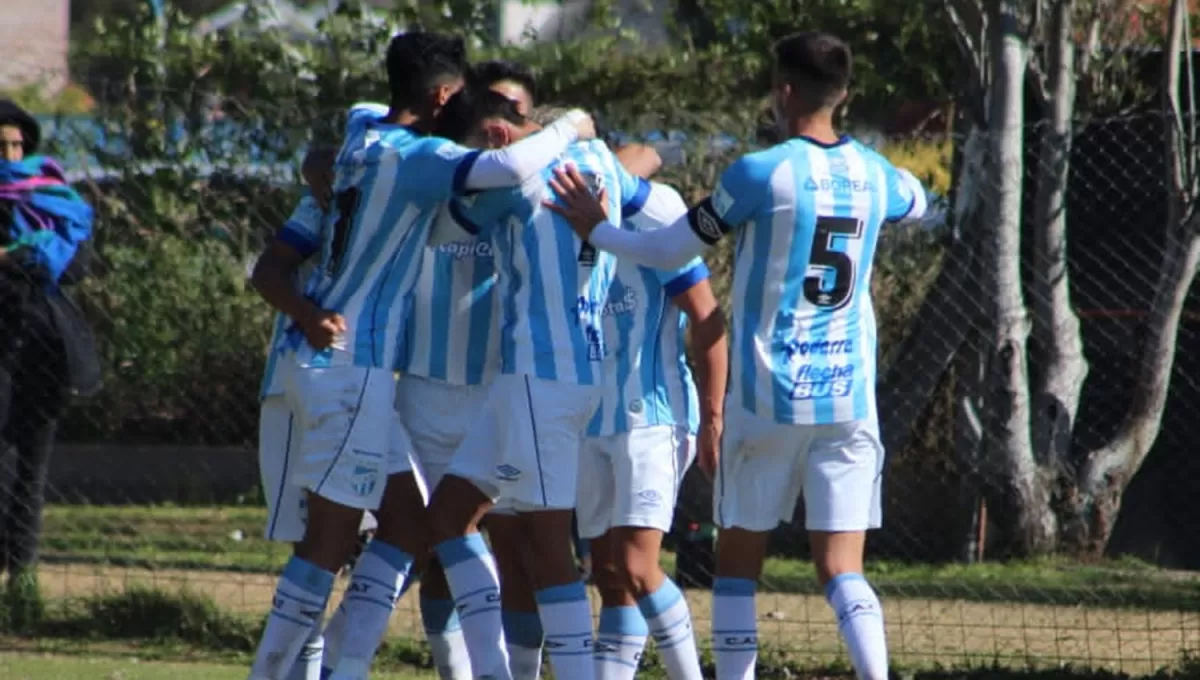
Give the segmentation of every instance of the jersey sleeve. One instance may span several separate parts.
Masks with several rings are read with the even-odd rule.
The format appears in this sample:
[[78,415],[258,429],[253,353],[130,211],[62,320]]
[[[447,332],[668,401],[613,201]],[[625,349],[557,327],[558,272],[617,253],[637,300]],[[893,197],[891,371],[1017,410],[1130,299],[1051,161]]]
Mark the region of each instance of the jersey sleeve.
[[751,154],[738,159],[723,173],[712,194],[694,207],[688,214],[688,220],[697,237],[710,246],[715,244],[725,235],[754,217],[765,205],[769,194],[770,176],[774,169],[773,165],[760,154]]
[[702,258],[697,257],[681,268],[667,271],[656,270],[656,275],[668,298],[673,298],[686,292],[696,285],[710,278],[710,272]]
[[309,257],[319,249],[321,232],[324,216],[323,212],[316,200],[311,194],[306,192],[285,223],[276,233],[276,238],[290,246],[305,258]]
[[348,113],[346,127],[347,131],[363,125],[370,121],[380,118],[387,115],[389,108],[387,105],[371,102],[358,102],[351,106]]
[[478,192],[452,199],[449,204],[449,214],[462,229],[472,235],[487,238],[488,232],[492,227],[506,219],[515,212],[516,208],[524,199],[521,187],[506,189],[500,189]]
[[462,146],[443,138],[424,137],[404,152],[402,172],[397,173],[397,182],[432,201],[444,201],[465,191],[467,178],[482,151]]
[[897,222],[907,219],[918,219],[924,216],[926,208],[925,190],[918,180],[907,170],[896,168],[889,163],[884,162],[885,187],[886,195],[886,218],[888,222]]

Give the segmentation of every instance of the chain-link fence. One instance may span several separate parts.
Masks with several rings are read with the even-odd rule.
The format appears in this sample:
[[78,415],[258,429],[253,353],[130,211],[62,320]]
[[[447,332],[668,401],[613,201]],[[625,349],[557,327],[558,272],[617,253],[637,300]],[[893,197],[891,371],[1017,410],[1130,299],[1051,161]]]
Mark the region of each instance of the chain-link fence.
[[[1045,329],[1038,297],[1053,289],[1056,257],[1039,249],[1047,220],[1036,204],[1046,178],[1039,156],[1046,137],[1037,125],[1025,130],[1024,235],[1019,267],[1031,334],[1029,362],[1019,362],[1022,394],[999,388],[996,264],[998,187],[988,185],[988,136],[882,140],[881,149],[935,188],[929,217],[885,231],[873,273],[881,356],[880,412],[890,449],[885,479],[885,528],[871,536],[869,576],[883,595],[893,655],[902,663],[1078,663],[1144,671],[1178,661],[1185,650],[1200,648],[1200,584],[1189,570],[1200,567],[1200,542],[1191,521],[1198,505],[1200,427],[1190,413],[1200,400],[1195,352],[1200,304],[1185,302],[1165,408],[1142,422],[1162,427],[1121,505],[1112,529],[1107,554],[1134,556],[1101,561],[1076,527],[1091,520],[1083,471],[1122,431],[1139,386],[1163,288],[1164,257],[1181,246],[1168,222],[1162,118],[1148,115],[1079,123],[1064,197],[1070,243],[1065,256],[1073,313],[1088,372],[1077,405],[1052,419],[1052,446],[1045,444],[1045,394],[1060,395],[1045,379],[1050,346],[1070,348],[1072,324]],[[125,134],[111,120],[45,120],[46,151],[62,160],[76,188],[97,209],[90,278],[67,288],[96,335],[105,381],[97,396],[70,401],[50,462],[37,577],[50,603],[142,586],[203,591],[227,611],[263,615],[290,547],[261,539],[265,515],[256,467],[257,391],[272,314],[245,282],[248,266],[298,198],[297,143],[260,120],[225,107],[179,128],[149,123],[157,147]],[[760,597],[761,641],[803,664],[822,665],[841,655],[835,621],[814,581],[801,519],[776,531]],[[699,637],[707,639],[711,607],[703,586],[711,534],[711,487],[693,470],[687,481],[666,560],[688,585]],[[719,170],[743,148],[733,139],[643,131],[640,137],[683,141],[659,142],[666,163],[661,176],[694,200],[710,189]],[[29,477],[33,447],[19,437],[30,396],[13,393],[5,434],[4,490]],[[1026,551],[1037,518],[1053,517],[1051,539],[1061,556],[1001,562]],[[1025,426],[1034,443],[1018,451],[998,425],[1014,403],[1032,404]],[[393,623],[394,636],[421,637],[415,597],[402,602]],[[728,310],[729,248],[710,257],[719,291]],[[14,535],[13,506],[38,493],[6,491],[6,536]],[[951,193],[951,176],[972,176]],[[6,322],[6,343],[22,341]]]

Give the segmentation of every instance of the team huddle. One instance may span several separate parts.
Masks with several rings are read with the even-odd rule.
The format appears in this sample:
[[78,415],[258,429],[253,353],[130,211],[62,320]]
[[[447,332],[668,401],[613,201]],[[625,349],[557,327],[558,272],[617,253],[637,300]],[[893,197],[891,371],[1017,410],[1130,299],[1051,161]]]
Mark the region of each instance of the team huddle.
[[[352,106],[337,155],[305,167],[311,188],[254,266],[253,284],[278,313],[261,392],[260,459],[268,508],[267,538],[293,544],[250,675],[251,680],[366,679],[396,604],[418,578],[421,616],[438,675],[446,680],[540,678],[544,652],[560,680],[633,679],[651,637],[671,680],[703,679],[687,598],[658,565],[683,475],[695,461],[714,482],[714,517],[720,529],[712,598],[712,643],[719,680],[754,678],[758,647],[755,595],[771,529],[790,520],[801,496],[816,569],[860,679],[887,678],[887,650],[880,602],[862,575],[865,531],[879,526],[883,450],[878,437],[874,390],[876,341],[870,287],[873,254],[883,224],[922,216],[925,192],[912,176],[833,128],[833,113],[846,97],[852,62],[845,43],[824,33],[797,34],[776,44],[773,101],[784,143],[739,158],[723,173],[711,195],[690,209],[675,189],[651,179],[662,162],[649,146],[607,147],[585,112],[536,107],[536,82],[525,69],[503,61],[468,66],[462,40],[425,31],[395,36],[387,51],[390,102]],[[702,255],[730,232],[737,233],[728,338]],[[366,511],[378,520],[333,617],[324,617],[337,574],[355,550]],[[597,628],[573,544],[573,529],[590,547],[592,578],[602,600]]]

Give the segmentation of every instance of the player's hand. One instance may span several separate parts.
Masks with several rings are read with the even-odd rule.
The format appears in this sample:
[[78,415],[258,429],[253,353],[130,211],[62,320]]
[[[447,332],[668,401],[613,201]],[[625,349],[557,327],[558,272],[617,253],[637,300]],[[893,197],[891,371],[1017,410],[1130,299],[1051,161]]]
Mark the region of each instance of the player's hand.
[[334,178],[334,164],[336,153],[329,149],[313,149],[306,153],[302,163],[301,173],[305,182],[309,187],[314,197],[323,210],[329,210],[332,201]]
[[593,229],[599,224],[608,220],[608,205],[606,189],[602,187],[597,194],[593,194],[589,183],[572,163],[554,169],[554,177],[548,182],[558,197],[558,201],[544,200],[543,205],[566,219],[582,241],[587,241]]
[[578,141],[588,141],[596,138],[597,134],[594,120],[590,114],[580,109],[571,109],[562,117],[575,127]]
[[325,349],[333,345],[335,341],[345,333],[347,328],[346,322],[343,316],[337,313],[325,310],[320,310],[301,322],[301,327],[310,346],[318,350]]
[[721,448],[721,441],[723,433],[723,422],[719,419],[702,420],[696,439],[697,447],[697,463],[707,479],[713,481],[720,462]]

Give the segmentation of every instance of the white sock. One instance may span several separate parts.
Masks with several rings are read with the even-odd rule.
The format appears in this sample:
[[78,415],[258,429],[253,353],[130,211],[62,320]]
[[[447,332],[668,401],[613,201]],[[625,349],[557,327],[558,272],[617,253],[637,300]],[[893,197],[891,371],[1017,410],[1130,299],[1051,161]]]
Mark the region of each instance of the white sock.
[[286,676],[286,680],[323,680],[321,676],[324,645],[324,641],[320,620],[318,620],[317,625],[313,627],[290,673]]
[[477,678],[487,677],[497,680],[511,680],[500,610],[499,581],[494,560],[480,533],[473,533],[464,537],[452,539],[439,544],[434,548],[444,568],[455,602],[469,654],[472,671]]
[[591,610],[585,586],[581,580],[573,583],[541,590],[535,593],[544,632],[544,644],[556,678],[568,678],[572,680],[592,680],[595,676],[595,663],[593,657],[593,639]]
[[540,680],[543,661],[542,651],[544,635],[539,613],[510,610],[503,610],[502,615],[503,625],[509,657],[510,668],[513,680]]
[[420,611],[427,640],[430,646],[432,658],[440,680],[472,680],[470,660],[460,622],[453,600],[429,598],[423,595],[420,599]]
[[716,662],[716,680],[754,680],[757,654],[757,625],[755,605],[756,582],[746,579],[716,577],[713,584],[712,632],[714,653]]
[[882,609],[876,593],[860,573],[843,573],[831,580],[826,587],[826,598],[838,619],[839,629],[845,641],[859,680],[888,680],[888,654]]
[[344,602],[345,594],[343,594],[343,601],[334,612],[326,624],[323,632],[324,648],[322,658],[321,680],[327,680],[332,673],[341,655],[342,642],[345,636],[347,619],[346,619]]
[[331,680],[361,680],[365,678],[387,629],[390,618],[414,561],[412,556],[396,547],[376,539],[370,542],[356,563],[340,608],[345,610],[346,627]]
[[282,680],[292,668],[311,633],[321,620],[335,575],[293,555],[287,564],[279,580],[273,601],[273,606],[258,648],[250,676],[254,680]]
[[645,619],[670,680],[704,680],[688,604],[684,595],[673,581],[667,578],[657,590],[638,600],[638,607]]
[[598,633],[594,646],[596,680],[634,680],[649,632],[648,626],[641,612],[635,607],[626,607],[605,607],[600,610]]

